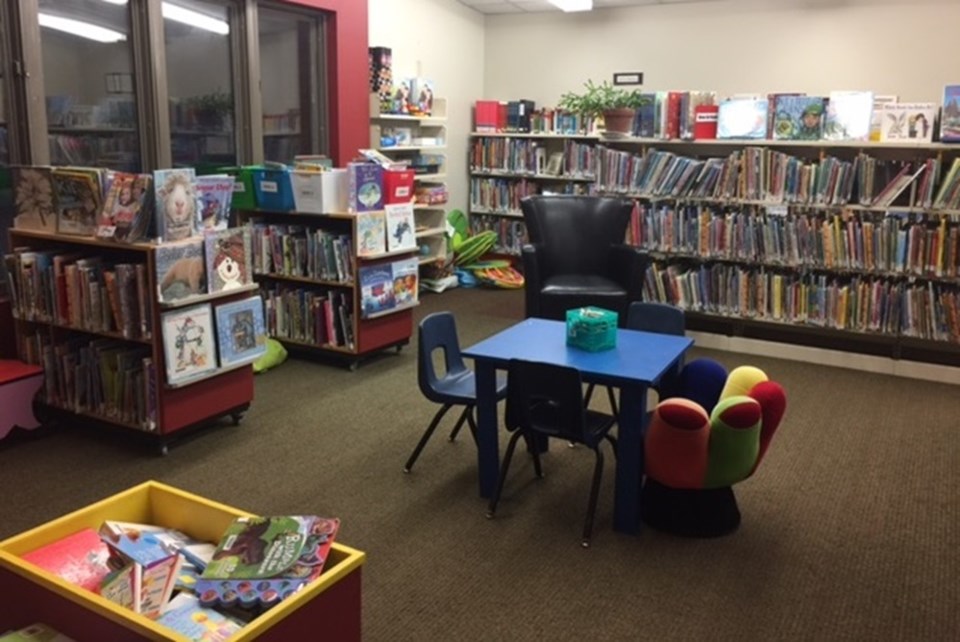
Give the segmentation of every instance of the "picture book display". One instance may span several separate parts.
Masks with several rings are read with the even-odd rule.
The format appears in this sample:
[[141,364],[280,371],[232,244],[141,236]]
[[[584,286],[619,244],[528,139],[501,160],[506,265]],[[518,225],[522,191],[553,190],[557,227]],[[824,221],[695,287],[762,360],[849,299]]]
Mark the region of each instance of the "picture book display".
[[348,206],[350,211],[358,212],[383,209],[383,196],[382,179],[383,169],[378,164],[353,162],[348,164],[347,171],[348,175],[349,197]]
[[229,224],[229,218],[235,182],[233,178],[227,175],[203,175],[195,178],[197,201],[196,205],[197,219],[197,229],[203,232],[214,230],[225,230]]
[[960,85],[947,85],[944,90],[940,128],[940,140],[944,142],[955,142],[960,141]]
[[762,139],[766,137],[768,101],[762,98],[733,98],[720,103],[718,113],[717,139]]
[[242,606],[246,607],[271,606],[290,596],[320,575],[339,526],[339,520],[314,516],[276,516],[272,517],[244,517],[236,519],[225,531],[210,562],[197,583],[196,590],[201,605]]
[[249,298],[216,306],[216,318],[220,365],[223,367],[255,360],[266,352],[266,333],[265,329],[263,303],[260,296],[256,295]]
[[417,302],[419,287],[418,281],[419,271],[419,262],[415,257],[401,261],[392,262],[393,285],[394,299],[396,303],[397,307],[412,305]]
[[93,236],[97,228],[97,219],[101,209],[101,170],[92,170],[68,168],[55,168],[52,173],[57,202],[57,232],[61,234]]
[[369,212],[358,212],[356,221],[357,229],[357,255],[361,257],[380,255],[386,251],[386,228],[385,213],[381,211],[371,211]]
[[829,96],[824,133],[824,138],[828,140],[869,140],[874,100],[874,93],[867,91],[832,91]]
[[413,205],[410,201],[406,203],[390,204],[385,206],[387,230],[387,251],[392,252],[416,248],[415,223]]
[[15,229],[29,229],[56,233],[57,225],[57,201],[52,179],[52,170],[48,167],[16,167],[11,168],[15,212],[14,225]]
[[895,95],[879,95],[874,95],[873,108],[870,129],[869,140],[876,142],[881,141],[881,129],[882,111],[884,106],[898,103],[899,97]]
[[803,96],[781,95],[776,98],[773,128],[773,139],[778,140],[818,140],[822,137],[825,110],[823,97],[813,96]]
[[150,214],[148,198],[152,195],[152,176],[148,174],[133,174],[122,172],[114,172],[97,224],[96,237],[128,242],[134,242],[146,236]]
[[196,596],[188,592],[181,592],[169,602],[162,615],[157,618],[157,622],[196,642],[225,642],[236,633],[242,629],[243,624],[216,610],[202,606]]
[[396,308],[396,302],[393,287],[393,278],[392,265],[387,263],[374,266],[360,267],[359,274],[362,316],[367,317]]
[[203,242],[205,250],[208,292],[213,293],[238,289],[253,282],[251,239],[250,229],[245,226],[206,233]]
[[898,103],[883,105],[880,111],[880,142],[932,142],[933,133],[937,111],[937,106],[933,103]]
[[94,592],[98,592],[101,583],[111,571],[107,563],[110,555],[109,550],[95,530],[87,528],[23,555],[23,559],[69,582]]
[[204,259],[204,239],[196,238],[173,243],[164,243],[157,246],[154,252],[158,294],[158,301],[163,302],[170,302],[206,293],[207,289],[207,277]]
[[167,379],[170,384],[179,383],[217,369],[216,347],[216,337],[214,333],[212,311],[208,303],[165,312],[161,317],[161,323]]
[[196,177],[194,168],[154,170],[155,197],[157,220],[157,231],[162,241],[176,241],[191,237],[196,233],[197,215]]

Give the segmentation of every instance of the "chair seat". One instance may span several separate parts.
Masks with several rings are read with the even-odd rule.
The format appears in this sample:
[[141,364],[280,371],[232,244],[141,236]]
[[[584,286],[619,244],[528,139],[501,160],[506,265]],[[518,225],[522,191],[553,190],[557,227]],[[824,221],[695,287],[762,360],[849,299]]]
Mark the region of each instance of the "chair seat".
[[586,410],[586,426],[584,432],[585,442],[587,446],[595,448],[616,421],[615,417],[606,413],[590,410]]
[[[476,404],[476,379],[473,370],[467,370],[455,375],[448,375],[437,380],[432,391],[427,397],[437,403]],[[505,398],[507,389],[507,378],[505,373],[497,373],[496,396],[498,400]]]
[[547,296],[567,296],[582,295],[585,291],[594,297],[624,297],[628,294],[620,284],[608,278],[598,275],[569,274],[551,276],[545,280],[540,294]]

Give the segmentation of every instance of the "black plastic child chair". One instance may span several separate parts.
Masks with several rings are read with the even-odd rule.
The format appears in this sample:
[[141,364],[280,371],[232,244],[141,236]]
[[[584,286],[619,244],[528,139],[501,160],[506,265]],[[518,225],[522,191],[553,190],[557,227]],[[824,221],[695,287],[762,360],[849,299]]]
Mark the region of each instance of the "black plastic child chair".
[[616,440],[608,433],[616,422],[612,415],[590,410],[584,404],[582,380],[579,370],[570,367],[512,359],[509,364],[506,412],[506,428],[513,432],[506,451],[497,487],[489,505],[487,516],[491,519],[495,514],[516,445],[521,436],[529,444],[537,477],[543,477],[537,440],[552,437],[586,445],[594,451],[596,458],[586,517],[582,537],[582,546],[589,547],[603,469],[603,455],[599,447],[605,438],[613,445],[616,455]]
[[[454,440],[466,421],[476,441],[476,425],[473,414],[476,403],[475,373],[464,364],[457,336],[455,321],[451,312],[437,312],[429,315],[420,322],[418,329],[418,385],[423,395],[429,400],[442,405],[435,415],[404,466],[404,472],[409,473],[424,447],[447,412],[455,405],[464,407],[449,437],[450,442]],[[438,375],[432,356],[436,350],[443,350],[444,355],[445,371],[442,376]],[[506,394],[506,378],[498,374],[497,383],[497,400],[503,399]]]

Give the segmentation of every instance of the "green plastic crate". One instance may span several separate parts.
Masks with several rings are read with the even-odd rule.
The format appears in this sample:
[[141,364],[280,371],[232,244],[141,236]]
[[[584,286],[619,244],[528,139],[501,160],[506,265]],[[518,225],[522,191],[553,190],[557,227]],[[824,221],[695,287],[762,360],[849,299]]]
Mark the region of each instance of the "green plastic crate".
[[232,209],[249,210],[256,209],[257,205],[254,191],[252,170],[260,166],[251,166],[235,167],[219,167],[216,173],[223,173],[234,177],[235,181],[235,185],[232,200]]
[[616,312],[596,307],[589,306],[566,311],[567,345],[576,348],[592,352],[597,352],[616,348],[618,315]]

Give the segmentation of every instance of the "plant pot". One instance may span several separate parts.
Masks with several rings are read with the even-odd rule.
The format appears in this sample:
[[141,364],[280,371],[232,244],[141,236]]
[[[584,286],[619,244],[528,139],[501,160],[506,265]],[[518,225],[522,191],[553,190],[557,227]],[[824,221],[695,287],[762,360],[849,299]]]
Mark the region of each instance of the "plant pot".
[[627,108],[608,110],[603,112],[605,131],[629,134],[631,131],[636,110]]

